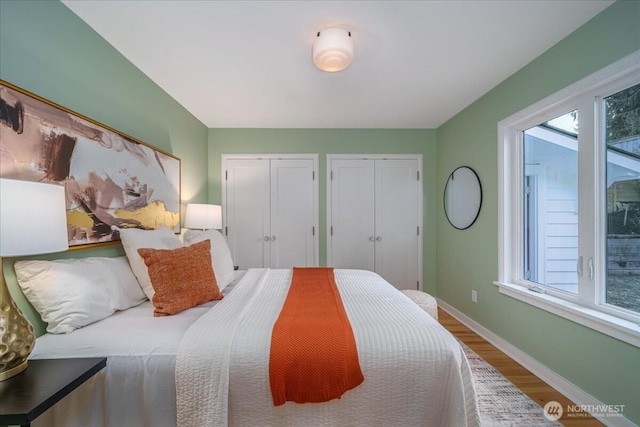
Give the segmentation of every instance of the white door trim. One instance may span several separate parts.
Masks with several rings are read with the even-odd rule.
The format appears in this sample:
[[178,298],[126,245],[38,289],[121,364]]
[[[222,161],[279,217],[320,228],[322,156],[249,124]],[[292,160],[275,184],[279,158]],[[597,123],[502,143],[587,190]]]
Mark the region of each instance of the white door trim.
[[332,198],[331,189],[331,168],[333,160],[353,159],[370,160],[400,160],[404,159],[409,160],[417,160],[418,166],[419,181],[418,204],[418,222],[420,225],[420,236],[418,248],[418,277],[420,281],[418,289],[421,289],[424,284],[423,263],[424,229],[425,229],[423,211],[423,194],[424,190],[423,179],[423,154],[327,154],[326,159],[326,252],[327,265],[331,262],[332,258],[331,245],[331,215],[332,209],[331,202]]
[[226,220],[227,216],[226,207],[226,182],[227,160],[234,160],[261,159],[308,159],[313,160],[313,171],[314,175],[313,194],[313,221],[315,229],[314,242],[314,265],[319,265],[319,175],[318,171],[319,165],[319,155],[316,153],[301,153],[297,154],[287,153],[282,154],[221,154],[221,203],[223,215],[223,234],[226,238]]

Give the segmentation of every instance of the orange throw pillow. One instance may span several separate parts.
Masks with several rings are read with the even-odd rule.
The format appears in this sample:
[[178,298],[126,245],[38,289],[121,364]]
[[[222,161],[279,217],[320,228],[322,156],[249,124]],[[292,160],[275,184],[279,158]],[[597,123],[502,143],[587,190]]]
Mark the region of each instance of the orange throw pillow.
[[191,246],[174,249],[160,249],[142,248],[137,250],[145,262],[155,293],[152,300],[154,307],[154,316],[165,316],[174,314],[203,303],[213,300],[219,300],[223,298],[217,284],[212,266],[210,251],[210,241],[206,240]]

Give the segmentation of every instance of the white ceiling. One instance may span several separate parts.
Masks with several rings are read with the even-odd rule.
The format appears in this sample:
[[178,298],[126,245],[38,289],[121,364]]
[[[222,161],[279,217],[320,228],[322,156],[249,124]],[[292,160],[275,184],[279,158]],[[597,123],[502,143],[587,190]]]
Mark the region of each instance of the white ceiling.
[[[127,1],[63,0],[65,4],[143,72],[208,127],[271,128],[436,128],[611,4],[613,1],[586,0],[408,1],[249,1],[131,0]],[[351,30],[355,48],[355,60],[347,70],[336,73],[321,72],[311,62],[311,46],[317,30],[334,26]]]

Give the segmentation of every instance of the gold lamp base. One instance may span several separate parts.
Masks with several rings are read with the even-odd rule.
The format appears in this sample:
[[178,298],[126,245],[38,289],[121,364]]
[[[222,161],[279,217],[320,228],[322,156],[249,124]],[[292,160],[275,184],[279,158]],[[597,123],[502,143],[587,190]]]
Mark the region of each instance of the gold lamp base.
[[28,365],[28,361],[26,359],[23,363],[15,367],[2,372],[0,372],[0,382],[6,380],[15,376],[22,372],[26,369]]
[[35,335],[33,327],[26,317],[21,312],[11,297],[5,282],[2,270],[2,258],[0,258],[0,382],[8,379],[24,371],[27,367],[27,359],[33,348],[35,343]]

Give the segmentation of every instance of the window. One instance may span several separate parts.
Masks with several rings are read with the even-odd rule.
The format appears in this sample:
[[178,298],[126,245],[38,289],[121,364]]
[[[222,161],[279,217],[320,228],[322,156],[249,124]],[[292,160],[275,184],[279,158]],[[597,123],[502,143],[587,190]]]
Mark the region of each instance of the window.
[[504,120],[499,123],[500,212],[500,261],[498,282],[500,292],[550,311],[638,346],[640,340],[640,51]]
[[604,139],[606,146],[606,179],[605,183],[606,205],[606,280],[605,303],[640,314],[640,84],[633,86],[603,98],[604,132]]
[[[523,250],[525,255],[522,276],[526,280],[572,294],[578,294],[578,275],[576,269],[578,258],[578,209],[577,205],[578,183],[578,160],[577,109],[563,115],[525,130],[522,134],[523,152],[523,179],[522,198],[524,219],[522,228],[523,238]],[[552,124],[563,122],[572,129],[571,133]]]

